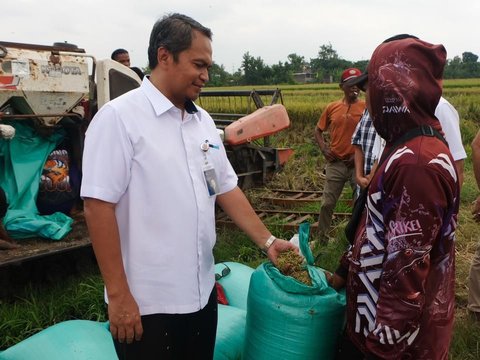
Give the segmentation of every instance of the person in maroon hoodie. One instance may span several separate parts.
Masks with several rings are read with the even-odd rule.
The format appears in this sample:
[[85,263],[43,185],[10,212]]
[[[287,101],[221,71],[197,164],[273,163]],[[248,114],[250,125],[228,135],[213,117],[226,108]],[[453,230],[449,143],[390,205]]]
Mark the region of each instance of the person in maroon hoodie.
[[347,321],[345,335],[338,354],[338,359],[447,359],[452,332],[454,312],[454,254],[455,232],[459,202],[459,184],[455,164],[447,145],[436,136],[419,135],[399,144],[397,140],[414,129],[426,124],[441,133],[441,126],[433,113],[442,93],[442,78],[446,55],[444,47],[406,36],[401,36],[377,46],[368,65],[367,105],[377,131],[386,141],[386,148],[380,164],[370,183],[366,205],[351,247],[341,260],[341,266],[329,280],[332,286],[339,288],[345,284],[347,293]]

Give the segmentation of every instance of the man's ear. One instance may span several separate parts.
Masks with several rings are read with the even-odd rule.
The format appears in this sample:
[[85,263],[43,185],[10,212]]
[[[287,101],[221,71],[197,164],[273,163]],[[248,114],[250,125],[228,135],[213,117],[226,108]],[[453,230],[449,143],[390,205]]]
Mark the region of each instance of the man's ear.
[[159,47],[157,50],[157,60],[159,64],[166,64],[171,56],[171,53],[164,47]]

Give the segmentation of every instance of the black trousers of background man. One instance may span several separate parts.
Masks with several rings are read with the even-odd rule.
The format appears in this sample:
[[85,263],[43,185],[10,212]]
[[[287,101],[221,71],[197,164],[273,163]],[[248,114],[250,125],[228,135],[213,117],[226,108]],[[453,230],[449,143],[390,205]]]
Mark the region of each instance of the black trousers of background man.
[[197,312],[188,314],[156,314],[141,316],[143,331],[142,339],[129,344],[119,342],[114,340],[115,349],[120,360],[190,360],[194,359],[203,360],[209,360],[213,359],[214,350],[218,317],[216,288],[214,287],[209,299],[208,304],[201,310]]

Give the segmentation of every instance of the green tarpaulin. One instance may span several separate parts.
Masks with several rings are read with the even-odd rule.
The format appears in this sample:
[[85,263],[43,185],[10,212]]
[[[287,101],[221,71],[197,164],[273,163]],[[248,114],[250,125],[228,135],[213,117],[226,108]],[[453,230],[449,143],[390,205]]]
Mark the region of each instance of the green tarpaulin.
[[16,128],[16,136],[10,140],[0,139],[0,185],[6,193],[9,204],[8,212],[3,220],[4,226],[11,237],[18,239],[38,236],[55,240],[63,238],[71,229],[72,219],[63,213],[56,213],[46,216],[39,215],[36,204],[42,170],[47,157],[50,153],[63,138],[63,134],[57,130],[48,136],[40,136],[34,128],[27,122],[13,120],[10,124]]

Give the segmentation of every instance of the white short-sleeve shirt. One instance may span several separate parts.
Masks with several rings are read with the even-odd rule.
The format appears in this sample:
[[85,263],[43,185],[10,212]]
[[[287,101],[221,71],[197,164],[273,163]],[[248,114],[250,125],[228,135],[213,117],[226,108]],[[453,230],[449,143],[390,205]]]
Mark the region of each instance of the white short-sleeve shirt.
[[445,98],[441,97],[435,111],[435,115],[439,120],[443,130],[445,137],[454,160],[456,161],[464,159],[467,157],[462,141],[460,129],[459,118],[458,112],[456,110]]
[[[211,117],[200,107],[196,113],[185,113],[183,120],[181,110],[176,108],[146,77],[140,88],[131,91],[103,106],[90,124],[86,136],[83,160],[83,174],[81,196],[99,199],[116,204],[116,215],[119,229],[123,261],[130,289],[139,306],[141,315],[160,313],[188,313],[200,310],[205,306],[214,285],[214,262],[212,250],[216,240],[214,207],[216,197],[209,195],[204,172],[206,166],[214,166],[220,193],[231,191],[237,184],[237,177],[227,158],[224,148]],[[202,151],[201,146],[206,140],[211,146],[206,152]]]

